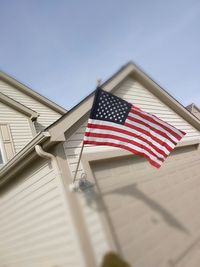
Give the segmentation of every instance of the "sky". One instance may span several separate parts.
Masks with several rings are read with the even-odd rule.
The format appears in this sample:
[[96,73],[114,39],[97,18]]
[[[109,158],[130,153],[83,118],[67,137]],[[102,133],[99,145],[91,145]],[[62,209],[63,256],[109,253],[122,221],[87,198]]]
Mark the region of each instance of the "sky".
[[200,0],[171,0],[167,1],[159,0],[142,0],[138,1],[132,0],[103,0],[99,1],[95,0],[27,0],[0,0],[0,69],[36,91],[69,110],[91,92],[95,89],[97,79],[104,81],[114,74],[118,69],[129,61],[135,62],[154,80],[185,106],[193,102],[200,106]]

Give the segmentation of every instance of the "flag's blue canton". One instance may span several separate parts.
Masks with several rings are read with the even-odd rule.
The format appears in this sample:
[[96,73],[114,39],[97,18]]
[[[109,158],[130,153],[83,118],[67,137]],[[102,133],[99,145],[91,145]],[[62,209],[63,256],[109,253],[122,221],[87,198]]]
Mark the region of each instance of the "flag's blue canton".
[[121,99],[106,92],[101,89],[97,89],[94,102],[91,113],[90,118],[93,119],[108,121],[120,124],[124,124],[125,121],[127,117],[131,107],[131,104],[126,101]]

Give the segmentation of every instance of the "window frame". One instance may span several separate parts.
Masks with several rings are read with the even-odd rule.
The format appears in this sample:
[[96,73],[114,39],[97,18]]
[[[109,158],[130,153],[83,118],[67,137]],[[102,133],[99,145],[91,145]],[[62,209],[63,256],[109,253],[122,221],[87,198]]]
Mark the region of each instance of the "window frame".
[[[0,168],[1,168],[14,156],[15,152],[13,140],[12,134],[11,133],[10,124],[5,122],[0,123],[0,152],[2,157],[3,163],[0,163]],[[6,144],[10,144],[11,152],[11,157],[9,160],[8,151],[6,149]],[[5,132],[3,132],[3,126],[5,127],[4,129],[6,129],[6,133],[8,137],[7,141],[4,136]]]
[[[1,130],[0,131],[0,152],[2,159],[3,162],[1,163],[0,161],[0,169],[4,164],[5,166],[6,161],[7,163],[7,158],[5,152],[5,150],[3,142]],[[0,122],[0,126],[3,125],[8,125],[6,124],[1,124]]]

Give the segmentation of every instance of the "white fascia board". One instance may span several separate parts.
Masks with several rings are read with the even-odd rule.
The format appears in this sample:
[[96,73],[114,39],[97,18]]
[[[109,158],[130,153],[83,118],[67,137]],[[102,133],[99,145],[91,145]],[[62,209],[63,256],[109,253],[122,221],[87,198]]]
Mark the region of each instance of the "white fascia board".
[[11,98],[4,94],[0,92],[0,102],[1,102],[10,107],[29,117],[33,120],[37,118],[39,115],[38,113],[31,109],[25,106]]

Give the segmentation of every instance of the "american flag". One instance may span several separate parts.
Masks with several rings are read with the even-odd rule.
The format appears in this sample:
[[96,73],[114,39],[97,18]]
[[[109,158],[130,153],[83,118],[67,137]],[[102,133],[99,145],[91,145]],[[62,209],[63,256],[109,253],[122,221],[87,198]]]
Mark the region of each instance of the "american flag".
[[112,146],[121,148],[130,151],[131,153],[145,157],[151,164],[157,168],[159,168],[171,151],[186,133],[165,122],[154,115],[146,112],[120,98],[102,90],[101,88],[97,88],[91,112],[84,137],[84,144],[99,145]]

